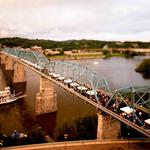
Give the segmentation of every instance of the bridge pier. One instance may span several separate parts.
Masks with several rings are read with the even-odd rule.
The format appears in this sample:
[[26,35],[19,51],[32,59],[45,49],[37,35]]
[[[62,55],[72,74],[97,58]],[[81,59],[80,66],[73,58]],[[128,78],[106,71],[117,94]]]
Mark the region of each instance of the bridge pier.
[[105,139],[116,139],[120,137],[120,133],[121,125],[119,121],[107,114],[101,113],[103,112],[99,112],[97,113],[98,117],[97,133],[97,138],[98,140]]
[[0,56],[0,62],[1,64],[5,64],[6,62],[6,55],[1,53]]
[[36,100],[36,112],[37,116],[39,114],[49,113],[57,111],[57,105],[56,92],[55,92],[53,83],[47,79],[41,76],[40,79],[40,91],[41,92],[37,93]]
[[26,82],[25,76],[25,72],[24,67],[23,65],[17,62],[15,62],[14,70],[13,83],[21,83]]
[[13,63],[14,63],[12,59],[10,57],[6,57],[5,70],[13,70],[14,68],[13,67]]

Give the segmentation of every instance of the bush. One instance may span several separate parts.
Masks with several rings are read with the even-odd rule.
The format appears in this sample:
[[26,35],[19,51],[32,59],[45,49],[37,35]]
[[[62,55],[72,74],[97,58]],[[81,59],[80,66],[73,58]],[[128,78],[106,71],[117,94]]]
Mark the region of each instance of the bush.
[[42,128],[38,126],[34,126],[36,127],[32,127],[34,128],[32,129],[31,130],[29,133],[30,142],[33,143],[44,143],[45,141],[45,133],[42,129]]
[[67,134],[68,135],[67,140],[81,140],[96,139],[97,127],[97,116],[95,115],[91,116],[87,116],[83,118],[78,118],[71,121],[65,122],[60,129],[58,139],[59,141],[63,141],[65,140],[64,135],[65,134]]
[[150,58],[146,59],[144,59],[138,66],[135,70],[137,72],[139,72],[143,74],[143,75],[148,77],[149,79],[150,77]]

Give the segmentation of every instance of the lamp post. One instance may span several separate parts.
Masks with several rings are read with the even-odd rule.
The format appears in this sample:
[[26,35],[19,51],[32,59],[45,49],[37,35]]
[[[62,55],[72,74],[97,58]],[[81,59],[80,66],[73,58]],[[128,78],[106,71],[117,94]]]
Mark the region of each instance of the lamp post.
[[65,141],[67,141],[68,135],[69,134],[65,133],[64,136]]
[[65,150],[67,150],[67,145],[66,140],[67,142],[68,134],[66,133],[64,133],[65,145]]

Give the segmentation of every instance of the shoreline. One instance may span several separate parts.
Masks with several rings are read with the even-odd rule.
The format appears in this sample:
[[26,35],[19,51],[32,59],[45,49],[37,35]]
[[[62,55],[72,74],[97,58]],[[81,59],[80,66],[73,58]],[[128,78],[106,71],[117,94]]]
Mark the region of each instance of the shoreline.
[[49,60],[63,60],[61,61],[66,60],[80,60],[89,59],[93,59],[104,58],[104,56],[96,56],[92,57],[94,56],[84,57],[67,57],[63,56],[65,57],[48,57]]
[[[61,61],[66,60],[77,60],[92,59],[96,59],[100,58],[104,59],[108,59],[112,57],[119,57],[130,58],[134,57],[134,56],[140,56],[138,55],[131,56],[133,55],[129,55],[122,54],[118,53],[120,54],[116,53],[111,53],[113,54],[99,55],[85,55],[87,56],[79,55],[75,55],[69,56],[71,55],[65,55],[51,56],[47,56],[48,59],[53,61],[54,60],[63,60]],[[144,56],[146,55],[141,55]]]

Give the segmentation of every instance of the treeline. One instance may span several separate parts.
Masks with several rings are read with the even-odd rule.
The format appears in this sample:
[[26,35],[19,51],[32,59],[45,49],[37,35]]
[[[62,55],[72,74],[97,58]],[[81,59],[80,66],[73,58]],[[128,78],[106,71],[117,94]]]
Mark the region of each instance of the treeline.
[[104,49],[111,48],[113,49],[118,48],[150,48],[150,42],[142,42],[136,41],[138,42],[127,41],[123,42],[117,41],[108,41],[90,40],[84,40],[86,39],[80,40],[76,40],[58,41],[47,40],[39,39],[29,39],[23,38],[16,37],[12,38],[2,38],[1,37],[0,42],[2,46],[5,45],[9,47],[15,47],[20,46],[24,48],[29,48],[36,45],[39,46],[40,46],[44,49],[48,49],[46,48],[53,49],[60,48],[64,50],[84,49],[99,49],[106,48]]

